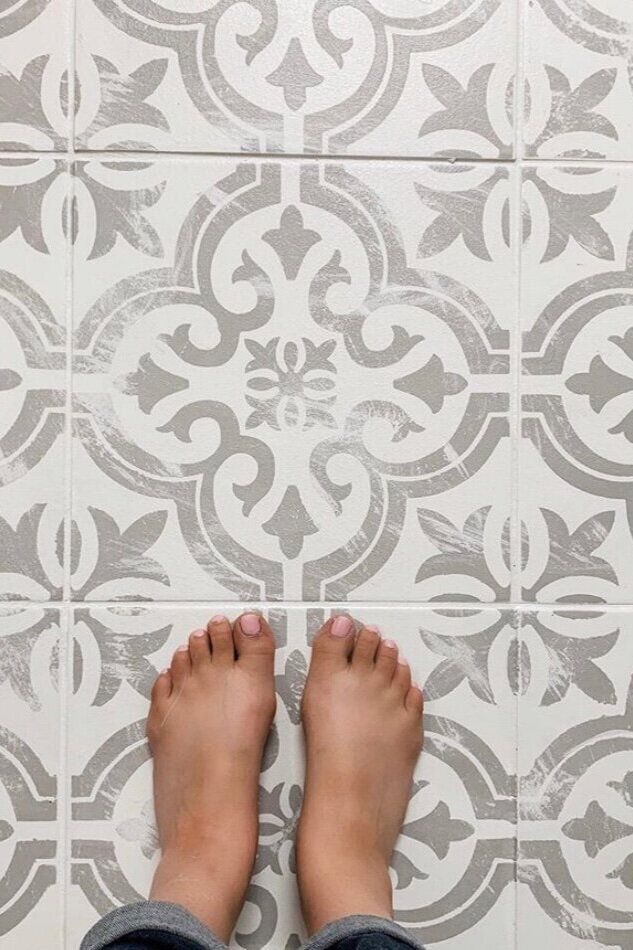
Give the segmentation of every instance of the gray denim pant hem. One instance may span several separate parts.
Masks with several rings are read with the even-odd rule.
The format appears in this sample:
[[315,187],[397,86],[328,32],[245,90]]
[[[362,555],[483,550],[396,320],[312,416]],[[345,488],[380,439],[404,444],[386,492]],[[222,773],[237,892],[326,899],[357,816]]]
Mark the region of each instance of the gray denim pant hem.
[[153,930],[171,933],[198,943],[205,950],[226,950],[225,944],[214,935],[206,926],[187,910],[179,905],[157,901],[144,901],[117,908],[96,923],[87,934],[82,942],[80,950],[104,950],[113,942],[141,930]]
[[305,950],[327,950],[346,938],[367,933],[380,933],[397,938],[408,946],[419,950],[423,950],[420,944],[402,927],[392,920],[376,916],[366,915],[353,915],[336,920],[327,924],[312,936],[307,943]]
[[[141,930],[155,930],[175,934],[196,942],[205,950],[226,950],[225,945],[193,915],[181,906],[165,902],[145,901],[115,909],[93,926],[82,942],[80,950],[105,950],[113,942]],[[374,916],[357,915],[345,917],[327,924],[309,939],[305,950],[327,950],[343,939],[365,933],[382,933],[398,938],[412,948],[420,948],[420,944],[403,928],[392,920]]]

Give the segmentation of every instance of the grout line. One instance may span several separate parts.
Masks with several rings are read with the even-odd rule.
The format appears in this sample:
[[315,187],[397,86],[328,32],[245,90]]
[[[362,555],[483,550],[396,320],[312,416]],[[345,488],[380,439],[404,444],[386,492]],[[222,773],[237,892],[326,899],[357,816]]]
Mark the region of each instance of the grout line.
[[[65,468],[63,583],[64,597],[69,600],[72,596],[72,583],[73,447],[72,436],[73,420],[72,409],[73,387],[74,279],[74,218],[75,184],[74,147],[76,117],[75,113],[76,85],[76,4],[72,1],[68,6],[69,51],[68,60],[68,105],[69,115],[66,158],[69,174],[66,214],[66,339]],[[65,950],[68,943],[68,918],[67,914],[70,871],[70,811],[71,805],[68,738],[72,662],[72,612],[64,610],[60,625],[62,633],[59,655],[60,659],[59,682],[60,697],[59,714],[60,737],[59,742],[60,756],[58,796],[60,868],[60,890],[61,950]]]
[[522,184],[521,165],[519,164],[513,187],[512,239],[515,243],[513,258],[515,274],[515,306],[510,336],[510,417],[509,421],[510,437],[510,550],[509,554],[511,575],[510,582],[510,599],[514,602],[521,603],[522,565],[520,502],[521,466],[520,462],[521,432],[521,315],[522,293]]
[[174,160],[179,161],[225,159],[262,162],[280,161],[345,162],[388,162],[439,165],[445,166],[482,164],[487,165],[515,165],[515,158],[507,158],[424,156],[419,156],[392,154],[367,154],[275,152],[223,151],[198,152],[192,151],[127,150],[123,149],[101,150],[76,150],[70,142],[66,150],[0,150],[0,159],[36,159],[43,157],[68,158],[72,155],[77,160],[93,161],[132,160],[137,161]]
[[[515,240],[516,304],[514,332],[514,339],[511,343],[511,370],[513,374],[512,389],[513,398],[511,432],[512,460],[512,502],[510,536],[512,574],[510,597],[520,602],[522,590],[523,559],[521,521],[521,452],[522,362],[523,216],[522,195],[523,171],[525,156],[524,136],[527,21],[529,14],[528,4],[518,2],[515,6],[516,23],[515,148],[517,167],[515,187],[515,225],[512,232]],[[513,950],[519,950],[519,884],[518,877],[520,838],[520,746],[519,742],[522,668],[522,613],[526,611],[522,608],[515,611],[516,620],[514,629],[516,690],[514,700],[515,731],[514,738],[515,798],[514,805],[515,817],[513,914]]]
[[97,151],[75,150],[70,142],[66,150],[0,150],[0,161],[53,158],[69,161],[111,161],[124,162],[189,161],[196,160],[200,162],[227,159],[238,161],[261,163],[273,161],[290,162],[343,163],[407,163],[413,164],[450,167],[486,165],[505,166],[580,168],[599,170],[606,168],[623,169],[633,169],[633,160],[600,158],[568,158],[561,156],[530,158],[516,156],[512,158],[458,157],[453,158],[425,156],[353,154],[238,152],[213,152],[105,150]]
[[351,612],[357,611],[388,610],[434,612],[475,612],[497,611],[538,612],[544,610],[565,613],[629,613],[633,614],[633,603],[608,604],[604,603],[556,602],[506,602],[386,601],[240,601],[218,600],[162,601],[134,600],[104,601],[95,600],[77,601],[62,600],[54,601],[0,600],[0,616],[3,610],[56,609],[63,611],[82,610],[95,608],[121,610],[192,610],[201,609],[210,610],[221,607],[231,610],[323,610],[345,610]]
[[59,623],[60,635],[58,654],[59,733],[58,747],[59,755],[57,786],[57,867],[58,899],[60,907],[60,933],[62,950],[67,946],[67,917],[66,913],[69,865],[69,818],[70,800],[68,782],[68,689],[70,664],[69,660],[70,652],[71,618],[64,613]]

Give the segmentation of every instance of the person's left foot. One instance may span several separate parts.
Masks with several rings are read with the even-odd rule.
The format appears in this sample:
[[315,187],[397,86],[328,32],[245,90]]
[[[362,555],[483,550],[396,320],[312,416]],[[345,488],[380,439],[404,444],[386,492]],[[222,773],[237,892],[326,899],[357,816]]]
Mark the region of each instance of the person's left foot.
[[212,619],[205,630],[195,631],[173,657],[170,669],[161,674],[154,685],[146,732],[154,758],[154,800],[162,856],[153,881],[150,898],[182,905],[207,925],[221,939],[227,943],[241,909],[256,855],[258,831],[258,782],[264,746],[275,711],[273,665],[275,645],[271,629],[260,616],[250,613],[242,615],[233,626],[223,616]]

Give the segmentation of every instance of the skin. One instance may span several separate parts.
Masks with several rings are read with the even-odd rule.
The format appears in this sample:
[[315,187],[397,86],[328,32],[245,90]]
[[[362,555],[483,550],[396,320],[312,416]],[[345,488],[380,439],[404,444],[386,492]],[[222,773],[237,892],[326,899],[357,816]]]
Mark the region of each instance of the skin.
[[[174,654],[170,668],[157,677],[146,729],[154,759],[154,800],[162,855],[149,898],[183,905],[227,943],[243,904],[256,855],[258,824],[258,781],[265,742],[275,713],[273,633],[264,619],[248,612],[232,624],[224,617],[214,618]],[[310,934],[331,920],[356,913],[392,917],[389,861],[404,817],[415,764],[422,746],[422,692],[411,684],[410,670],[393,641],[383,640],[374,628],[363,628],[357,635],[346,617],[329,620],[316,636],[302,704],[307,763],[304,801],[297,836],[297,872],[303,912]]]

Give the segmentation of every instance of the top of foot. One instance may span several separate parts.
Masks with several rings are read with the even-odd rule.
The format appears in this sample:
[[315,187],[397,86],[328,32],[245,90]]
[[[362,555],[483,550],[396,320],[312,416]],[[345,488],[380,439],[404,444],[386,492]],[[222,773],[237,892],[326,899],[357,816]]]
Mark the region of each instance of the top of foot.
[[248,612],[232,624],[224,617],[213,617],[205,629],[195,630],[174,655],[169,669],[159,676],[154,686],[146,731],[154,759],[154,800],[162,856],[152,889],[152,899],[181,903],[201,919],[223,940],[228,940],[248,885],[257,846],[257,814],[258,782],[263,752],[275,709],[273,669],[275,644],[271,629],[263,618]]
[[414,768],[422,747],[423,696],[419,687],[412,685],[410,670],[393,640],[382,639],[375,627],[363,627],[357,635],[349,618],[341,616],[328,621],[315,637],[302,708],[307,754],[306,787],[298,838],[298,876],[305,919],[311,933],[332,920],[357,913],[388,917],[392,915],[391,888],[388,870],[392,852],[404,818],[411,787]]

